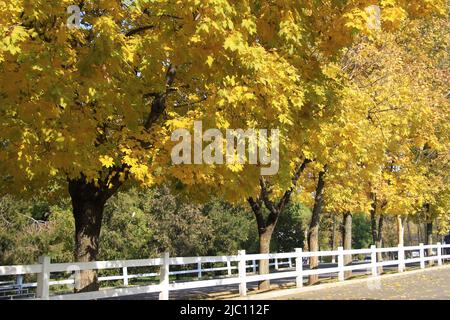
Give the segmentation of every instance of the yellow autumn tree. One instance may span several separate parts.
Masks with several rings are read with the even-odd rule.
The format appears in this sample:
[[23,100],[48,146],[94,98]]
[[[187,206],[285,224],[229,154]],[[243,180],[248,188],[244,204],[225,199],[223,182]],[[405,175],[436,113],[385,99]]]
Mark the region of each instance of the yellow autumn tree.
[[[448,168],[448,110],[449,106],[447,97],[448,69],[445,46],[448,36],[445,31],[448,27],[448,22],[444,18],[435,17],[429,20],[407,21],[402,30],[393,34],[388,34],[381,32],[374,34],[369,41],[363,41],[348,53],[344,68],[349,75],[350,84],[342,101],[364,107],[361,119],[365,123],[361,128],[365,133],[366,143],[360,144],[365,148],[370,148],[369,156],[359,164],[367,169],[355,176],[361,180],[358,188],[347,189],[347,194],[352,194],[353,201],[361,194],[360,211],[372,201],[372,214],[374,242],[381,246],[381,227],[377,232],[376,227],[375,215],[392,214],[397,216],[399,245],[403,243],[403,221],[405,217],[422,210],[423,206],[435,202],[434,195],[439,195],[446,186],[446,176],[445,172]],[[330,201],[340,200],[345,191],[340,190]],[[351,181],[351,170],[344,170],[347,181]],[[440,221],[446,221],[441,216],[446,209],[440,208]],[[344,185],[340,182],[338,187],[342,189]]]
[[[445,19],[435,17],[429,20],[405,21],[400,31],[390,34],[382,30],[360,38],[351,48],[345,50],[340,65],[328,65],[328,75],[332,69],[339,87],[336,91],[336,111],[329,113],[330,119],[320,118],[320,129],[311,141],[316,143],[314,150],[320,150],[320,165],[309,175],[317,184],[308,183],[301,199],[313,208],[313,218],[310,226],[308,244],[311,250],[317,250],[318,217],[323,206],[327,212],[344,214],[344,228],[343,243],[345,248],[351,249],[351,216],[353,212],[371,212],[374,243],[381,247],[382,220],[384,214],[392,214],[398,217],[399,243],[403,240],[403,219],[408,215],[414,214],[428,202],[436,202],[436,207],[429,219],[437,219],[441,231],[449,220],[442,196],[447,184],[446,174],[448,159],[448,143],[447,128],[448,102],[446,98],[446,54],[443,46],[446,42]],[[428,48],[416,45],[427,38]],[[419,164],[419,159],[427,160],[427,168]],[[433,145],[433,152],[426,151],[428,143]],[[318,262],[311,259],[311,268],[317,267]],[[316,282],[318,277],[310,277],[310,283]],[[322,170],[325,162],[327,170]],[[432,166],[434,174],[429,172]]]

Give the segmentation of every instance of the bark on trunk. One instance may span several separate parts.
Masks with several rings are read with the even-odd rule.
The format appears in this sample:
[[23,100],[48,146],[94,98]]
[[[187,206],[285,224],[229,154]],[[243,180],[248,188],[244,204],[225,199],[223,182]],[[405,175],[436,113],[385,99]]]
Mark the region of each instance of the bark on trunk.
[[[331,245],[332,251],[334,251],[336,246],[336,216],[337,215],[333,214],[333,223],[332,230]],[[336,262],[336,261],[334,254],[332,257],[332,261],[330,262],[334,263]]]
[[[384,222],[384,216],[382,215],[380,215],[378,223],[378,236],[377,241],[375,244],[377,248],[382,248],[383,245],[382,240],[382,233]],[[377,252],[377,260],[378,262],[382,262],[383,260],[382,252]],[[384,267],[380,266],[378,268],[378,274],[382,274],[383,272],[383,268]]]
[[[270,246],[273,230],[274,229],[270,228],[265,230],[265,232],[259,234],[259,253],[262,254],[266,254],[270,253]],[[269,260],[260,260],[259,269],[259,273],[260,275],[269,273]],[[266,290],[270,289],[270,282],[269,280],[259,281],[259,290]]]
[[375,245],[378,239],[377,228],[376,213],[377,215],[377,201],[376,194],[372,193],[371,196],[372,201],[370,213],[371,219],[371,224],[372,240]]
[[309,229],[308,231],[307,227],[304,232],[304,240],[305,238],[304,242],[303,251],[309,251],[308,240]]
[[[319,247],[318,239],[319,235],[319,227],[320,215],[322,211],[323,203],[323,198],[324,188],[325,184],[324,179],[326,168],[319,173],[318,182],[316,189],[315,200],[309,229],[308,238],[308,246],[310,252],[318,251]],[[310,269],[317,269],[318,265],[318,257],[310,257],[309,261]],[[318,279],[318,275],[309,275],[309,284],[311,285],[317,283]]]
[[433,242],[432,234],[433,228],[433,224],[432,222],[428,222],[426,225],[426,243],[427,245],[431,245]]
[[[352,214],[349,212],[345,212],[344,215],[343,239],[343,244],[344,250],[351,250],[352,248]],[[351,264],[352,260],[352,255],[344,255],[344,265],[348,265]],[[345,271],[344,274],[344,278],[346,279],[350,277],[351,277],[352,273],[351,269],[350,271]]]
[[[310,227],[308,235],[309,250],[310,252],[314,252],[319,250],[318,242],[319,224],[317,223],[314,227],[312,226]],[[313,257],[309,257],[309,266],[311,270],[313,269],[317,269],[318,265],[319,265],[318,258],[317,256]],[[318,279],[318,275],[311,275],[310,274],[308,283],[311,285],[317,283]]]
[[[373,202],[372,201],[371,216],[371,228],[373,244],[378,248],[382,248],[382,232],[383,228],[384,216],[380,214],[377,223],[377,210],[376,203],[377,199],[375,194],[372,194],[372,198]],[[381,252],[377,252],[377,262],[379,262],[383,261],[383,257]],[[378,274],[382,274],[383,270],[383,266],[379,266],[378,269]]]
[[[96,261],[98,252],[101,223],[103,215],[104,203],[93,203],[88,201],[86,202],[77,202],[73,203],[73,213],[75,220],[75,242],[76,246],[75,251],[75,259],[79,262],[85,262]],[[84,270],[80,272],[78,282],[75,288],[76,292],[80,292],[95,291],[99,289],[97,271],[95,270]]]
[[402,215],[397,215],[397,229],[398,245],[400,246],[404,246],[404,233],[403,218],[400,216]]
[[[397,228],[398,246],[400,247],[404,247],[404,219],[401,215],[397,215]],[[403,264],[403,269],[405,268],[405,264]],[[397,257],[400,259],[400,256]],[[400,253],[397,254],[400,255]]]
[[418,241],[419,243],[423,243],[422,238],[421,227],[422,229],[421,224],[421,223],[420,219],[418,219],[417,226],[417,231]]
[[[261,199],[254,200],[253,198],[249,198],[248,201],[256,218],[258,228],[259,242],[259,253],[264,254],[270,253],[270,246],[271,238],[277,222],[278,214],[270,214],[267,220],[264,219]],[[259,275],[269,274],[269,260],[259,260]],[[270,280],[265,280],[259,282],[258,286],[259,290],[266,290],[270,289]]]
[[[69,191],[72,202],[73,214],[75,222],[75,260],[79,262],[88,262],[97,260],[97,256],[99,247],[99,241],[103,212],[106,201],[112,193],[112,191],[105,191],[101,188],[96,186],[92,183],[88,183],[83,179],[69,181]],[[95,291],[99,289],[97,271],[95,270],[84,270],[76,273],[75,286],[75,292],[82,292]]]
[[[431,222],[427,222],[426,225],[426,245],[430,245],[433,244],[433,239],[432,235],[433,227],[433,223]],[[433,255],[432,250],[433,249],[427,249],[427,254],[428,256],[432,256]],[[434,265],[433,261],[430,260],[429,263],[430,267]]]
[[412,245],[412,241],[411,226],[410,219],[407,219],[406,223],[407,235],[407,245],[411,246]]

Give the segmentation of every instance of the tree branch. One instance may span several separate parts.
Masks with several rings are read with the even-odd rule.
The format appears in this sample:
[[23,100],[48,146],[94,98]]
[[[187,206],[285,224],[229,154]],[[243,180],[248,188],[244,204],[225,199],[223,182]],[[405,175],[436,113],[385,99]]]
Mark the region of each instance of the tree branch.
[[255,216],[257,222],[259,233],[264,232],[266,225],[264,219],[264,217],[262,211],[262,204],[260,199],[254,200],[253,197],[249,197],[248,200],[249,203]]
[[166,98],[168,93],[172,91],[171,88],[176,76],[176,69],[171,64],[168,68],[166,75],[166,91],[162,93],[155,93],[150,95],[154,97],[154,101],[153,99],[151,110],[145,122],[144,126],[148,131],[151,127],[164,112],[166,107]]
[[292,180],[292,186],[286,191],[281,199],[278,204],[277,207],[280,212],[282,212],[285,207],[289,202],[293,191],[297,184],[298,180],[308,164],[312,162],[312,160],[308,159],[304,159],[304,160],[301,164],[297,166],[296,170],[294,172]]
[[138,27],[134,29],[128,31],[125,35],[126,37],[130,37],[136,34],[152,29],[156,26],[153,25],[146,25],[148,26],[144,26]]
[[261,194],[261,198],[263,201],[266,207],[269,211],[269,214],[266,221],[266,226],[274,225],[278,219],[280,213],[281,213],[271,200],[269,198],[269,193],[270,193],[266,184],[264,177],[261,176],[260,179]]

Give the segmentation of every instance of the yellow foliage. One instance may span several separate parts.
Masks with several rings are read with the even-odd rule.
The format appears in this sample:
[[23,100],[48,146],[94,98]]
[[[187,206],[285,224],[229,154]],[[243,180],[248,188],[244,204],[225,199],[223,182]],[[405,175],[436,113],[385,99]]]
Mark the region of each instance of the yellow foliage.
[[[116,171],[122,181],[132,179],[145,186],[177,179],[191,193],[219,193],[225,198],[240,202],[258,193],[259,167],[250,165],[214,166],[173,166],[170,157],[172,131],[177,128],[192,128],[194,120],[202,120],[206,127],[280,129],[280,170],[278,175],[268,178],[275,198],[292,186],[292,171],[298,161],[306,157],[317,162],[308,172],[314,178],[326,163],[330,166],[329,183],[331,187],[329,204],[335,208],[367,209],[368,181],[381,192],[399,194],[403,201],[393,198],[392,211],[405,210],[412,204],[406,198],[415,197],[425,191],[414,186],[424,181],[411,164],[411,148],[426,144],[441,153],[449,149],[440,132],[449,132],[444,100],[436,96],[428,69],[443,58],[441,51],[432,58],[416,44],[405,50],[388,45],[396,41],[389,34],[416,17],[427,22],[433,14],[446,14],[446,1],[380,0],[382,31],[374,33],[366,26],[370,15],[365,9],[377,1],[327,1],[299,0],[265,1],[189,0],[129,1],[127,5],[112,1],[83,1],[82,28],[69,29],[66,25],[68,0],[0,1],[0,170],[0,192],[22,192],[24,185],[29,189],[65,184],[68,179],[84,176],[98,183],[106,175]],[[144,127],[155,99],[166,95],[165,106],[151,126]],[[400,163],[412,176],[406,179],[401,172],[381,174],[391,162]],[[302,193],[298,196],[309,202],[314,183],[302,176]],[[357,74],[358,66],[374,62],[380,68],[369,75]],[[167,81],[169,64],[176,68],[173,82]],[[422,63],[409,71],[413,58],[404,53],[408,51]],[[430,49],[435,41],[430,37],[424,46]],[[374,124],[368,115],[375,112],[379,113]],[[390,107],[398,112],[380,112]]]

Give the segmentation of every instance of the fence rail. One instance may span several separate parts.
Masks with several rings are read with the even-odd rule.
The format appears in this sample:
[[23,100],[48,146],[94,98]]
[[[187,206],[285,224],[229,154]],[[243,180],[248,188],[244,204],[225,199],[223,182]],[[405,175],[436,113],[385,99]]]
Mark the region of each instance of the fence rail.
[[[169,299],[169,291],[227,285],[239,285],[240,296],[245,296],[247,292],[247,283],[269,280],[295,278],[297,287],[303,287],[303,278],[310,275],[331,274],[337,274],[338,280],[344,281],[344,271],[369,270],[372,276],[378,276],[378,267],[398,265],[398,272],[403,272],[407,264],[419,263],[420,268],[425,268],[425,262],[436,261],[438,265],[442,265],[443,261],[450,260],[450,244],[442,244],[438,243],[434,245],[423,245],[406,247],[402,246],[387,248],[377,248],[373,246],[369,249],[357,249],[345,250],[341,247],[333,251],[304,252],[298,248],[294,252],[262,254],[246,254],[245,250],[239,251],[238,255],[226,256],[182,257],[169,257],[169,253],[164,253],[160,258],[131,260],[100,261],[80,263],[52,263],[48,257],[39,257],[39,264],[27,265],[0,266],[0,276],[11,276],[16,275],[20,281],[20,289],[36,287],[36,298],[46,300],[97,299],[139,294],[159,292],[159,299]],[[120,288],[105,289],[95,292],[50,295],[50,286],[59,285],[70,285],[75,283],[79,272],[83,270],[107,270],[110,269],[122,269],[122,275],[99,277],[99,281],[123,280],[124,287]],[[337,256],[337,267],[322,268],[309,270],[304,270],[304,260],[311,257],[325,257],[328,256]],[[349,265],[344,265],[344,256],[351,255],[370,255],[370,260],[361,264]],[[259,260],[273,260],[270,264],[277,271],[267,274],[256,274]],[[130,286],[129,279],[142,278],[159,277],[159,283],[150,285]],[[197,274],[198,280],[169,282],[170,275]],[[159,267],[160,272],[129,274],[128,269],[139,267]],[[62,280],[51,280],[51,273],[71,273],[74,278]],[[377,261],[377,255],[379,253],[396,253],[396,260]],[[213,279],[201,280],[204,273],[220,272],[227,271],[225,275]],[[37,274],[37,283],[22,283],[22,277],[26,274]],[[194,265],[194,269],[171,271],[170,266],[185,266]],[[417,252],[419,257],[405,258],[405,252]],[[226,265],[218,267],[204,267],[204,264],[217,264],[218,262]],[[425,257],[425,249],[433,254]],[[233,270],[237,270],[237,274],[233,274]],[[251,269],[250,275],[247,269]],[[251,264],[246,263],[251,260]]]

